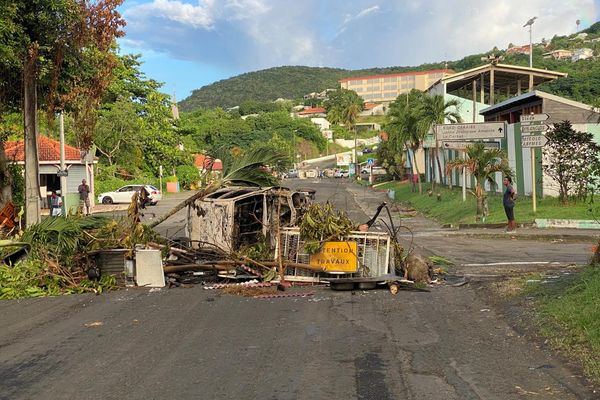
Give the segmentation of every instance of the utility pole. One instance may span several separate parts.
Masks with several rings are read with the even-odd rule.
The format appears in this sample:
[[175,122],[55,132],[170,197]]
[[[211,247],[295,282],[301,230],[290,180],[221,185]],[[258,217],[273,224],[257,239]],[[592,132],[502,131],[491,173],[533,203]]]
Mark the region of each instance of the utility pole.
[[66,204],[67,182],[66,172],[65,151],[65,147],[64,124],[64,115],[62,110],[59,115],[60,137],[60,185],[62,204],[62,211],[61,215],[66,216]]
[[529,36],[530,40],[529,51],[529,67],[532,68],[533,62],[532,64],[533,59],[533,55],[532,36],[532,26],[535,21],[538,18],[534,16],[533,18],[529,19],[523,27],[529,27]]
[[26,226],[28,227],[41,222],[40,209],[40,198],[39,169],[37,145],[37,108],[36,71],[36,55],[27,58],[24,68],[23,77],[23,84],[24,138],[25,174],[25,212]]

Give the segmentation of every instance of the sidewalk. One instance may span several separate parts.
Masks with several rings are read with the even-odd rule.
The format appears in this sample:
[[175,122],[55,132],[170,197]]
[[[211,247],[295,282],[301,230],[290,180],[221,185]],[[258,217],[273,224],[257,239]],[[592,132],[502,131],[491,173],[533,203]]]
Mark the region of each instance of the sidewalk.
[[[530,226],[520,227],[514,233],[505,233],[504,228],[496,225],[484,225],[478,228],[470,224],[467,228],[445,227],[415,211],[411,208],[395,202],[388,197],[386,192],[378,191],[365,186],[352,185],[347,188],[354,196],[362,210],[369,216],[373,216],[377,208],[382,202],[386,202],[392,214],[395,226],[401,224],[411,230],[415,236],[433,236],[437,235],[470,237],[513,240],[535,240],[597,244],[600,239],[600,230],[564,228],[538,228]],[[383,210],[379,217],[387,221],[387,216]]]

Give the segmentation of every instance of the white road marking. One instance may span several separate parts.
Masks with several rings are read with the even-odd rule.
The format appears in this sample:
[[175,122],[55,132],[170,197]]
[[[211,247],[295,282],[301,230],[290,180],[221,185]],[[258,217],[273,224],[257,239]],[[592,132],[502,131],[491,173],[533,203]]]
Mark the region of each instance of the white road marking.
[[467,267],[473,267],[494,266],[499,266],[522,265],[562,265],[566,263],[555,262],[523,261],[516,261],[514,262],[506,262],[484,263],[462,264],[462,266]]

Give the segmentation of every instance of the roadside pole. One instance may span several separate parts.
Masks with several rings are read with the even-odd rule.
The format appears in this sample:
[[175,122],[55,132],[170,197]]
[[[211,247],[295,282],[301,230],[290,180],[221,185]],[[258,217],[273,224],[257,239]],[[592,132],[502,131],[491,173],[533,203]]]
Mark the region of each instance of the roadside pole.
[[530,148],[531,167],[532,205],[534,215],[537,211],[536,180],[536,162],[535,147],[542,147],[548,142],[544,134],[550,127],[544,123],[550,116],[547,114],[532,114],[527,115],[521,115],[520,119],[521,125],[521,144],[523,148]]
[[66,200],[67,182],[67,178],[65,174],[66,170],[65,153],[65,147],[64,124],[64,115],[62,110],[59,115],[60,153],[60,172],[61,170],[60,179],[61,201],[62,202],[61,211],[61,216],[66,216]]
[[162,187],[163,167],[161,164],[159,167],[159,190],[162,195],[163,190]]
[[536,191],[536,173],[535,166],[536,168],[535,152],[535,148],[531,146],[530,150],[531,158],[531,164],[532,186],[532,197],[533,213],[535,214],[537,210]]
[[[462,194],[462,198],[463,202],[466,202],[466,186],[467,172],[466,167],[463,167],[463,175]],[[466,160],[467,156],[466,155],[466,151],[463,151],[462,154],[463,160]]]

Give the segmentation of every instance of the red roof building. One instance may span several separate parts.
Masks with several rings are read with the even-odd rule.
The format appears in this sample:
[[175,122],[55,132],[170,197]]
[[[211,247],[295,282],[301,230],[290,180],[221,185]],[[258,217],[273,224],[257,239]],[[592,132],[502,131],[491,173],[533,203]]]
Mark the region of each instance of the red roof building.
[[315,108],[308,108],[303,110],[299,112],[298,113],[299,116],[311,116],[317,114],[326,114],[326,109],[322,107],[317,107]]
[[[38,157],[40,163],[47,162],[57,163],[60,162],[60,143],[57,141],[44,136],[38,136]],[[24,140],[19,141],[6,141],[4,144],[5,153],[8,161],[19,163],[25,161]],[[65,160],[72,162],[74,161],[81,162],[81,151],[73,146],[65,145]]]
[[222,171],[223,167],[222,166],[222,161],[219,159],[213,160],[209,157],[203,154],[196,154],[194,161],[194,166],[203,171],[209,170],[216,171]]
[[529,53],[529,45],[524,45],[522,46],[516,46],[509,48],[506,50],[506,54],[521,54],[528,55]]

